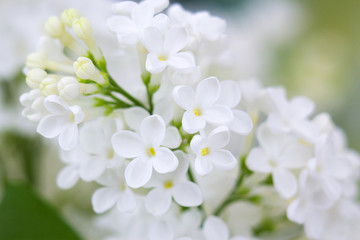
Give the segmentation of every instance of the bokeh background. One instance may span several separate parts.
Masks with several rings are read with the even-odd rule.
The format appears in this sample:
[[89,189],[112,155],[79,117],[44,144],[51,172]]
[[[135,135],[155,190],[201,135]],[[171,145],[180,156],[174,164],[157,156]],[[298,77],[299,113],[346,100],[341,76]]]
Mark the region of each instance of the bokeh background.
[[[230,43],[236,57],[237,69],[236,74],[237,78],[258,78],[266,85],[285,85],[290,96],[304,95],[314,99],[317,105],[317,112],[327,111],[334,117],[334,122],[347,132],[349,146],[360,152],[360,0],[354,0],[194,0],[178,1],[192,11],[206,10],[227,20]],[[66,8],[75,7],[93,22],[96,28],[104,28],[106,16],[110,15],[109,1],[99,0],[0,0],[0,7],[0,186],[0,239],[6,240],[33,239],[56,239],[48,236],[56,236],[60,239],[99,239],[102,233],[98,229],[90,228],[92,217],[90,198],[94,185],[79,183],[74,189],[65,191],[57,189],[55,182],[56,175],[62,165],[58,159],[56,149],[49,140],[41,139],[35,132],[35,127],[21,116],[21,107],[18,101],[20,94],[27,89],[22,71],[26,57],[30,53],[36,50],[37,41],[43,32],[43,23],[48,17],[59,14]]]

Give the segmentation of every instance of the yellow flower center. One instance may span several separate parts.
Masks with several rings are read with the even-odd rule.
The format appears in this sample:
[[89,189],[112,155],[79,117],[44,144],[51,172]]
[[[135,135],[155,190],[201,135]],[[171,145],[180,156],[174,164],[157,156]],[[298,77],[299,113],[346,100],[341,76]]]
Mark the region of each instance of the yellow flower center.
[[202,149],[201,150],[200,152],[202,156],[205,156],[209,154],[209,149],[206,147]]
[[173,183],[170,179],[169,181],[164,182],[164,187],[165,189],[169,189],[173,187]]
[[160,61],[164,61],[167,60],[167,56],[165,55],[159,55],[158,58]]
[[196,116],[200,116],[201,115],[201,111],[198,109],[194,109],[193,111]]
[[151,156],[155,156],[156,152],[155,154],[155,151],[153,147],[150,147],[148,150],[148,151]]
[[113,149],[109,149],[108,154],[107,152],[107,157],[108,159],[112,159],[114,156],[114,150]]

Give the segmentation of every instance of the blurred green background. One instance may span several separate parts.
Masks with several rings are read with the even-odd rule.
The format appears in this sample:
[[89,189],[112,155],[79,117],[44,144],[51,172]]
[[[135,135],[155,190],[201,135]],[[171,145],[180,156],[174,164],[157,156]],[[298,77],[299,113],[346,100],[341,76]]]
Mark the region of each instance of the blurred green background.
[[[212,14],[220,16],[229,20],[230,38],[233,33],[239,43],[238,54],[243,56],[243,60],[239,64],[250,62],[253,64],[240,69],[240,77],[258,76],[266,85],[285,85],[290,96],[307,95],[317,103],[317,112],[329,112],[333,117],[336,124],[343,128],[349,138],[349,146],[359,151],[360,147],[360,29],[360,0],[292,0],[287,1],[271,0],[256,1],[252,0],[184,0],[180,2],[187,8],[195,10],[209,10]],[[10,74],[0,75],[0,163],[1,195],[3,199],[0,205],[0,240],[43,239],[79,239],[79,235],[86,235],[74,216],[74,212],[79,212],[80,220],[87,219],[92,216],[90,208],[90,195],[94,186],[79,185],[73,190],[63,191],[56,188],[55,184],[56,174],[62,166],[57,157],[57,152],[45,141],[35,134],[35,128],[29,125],[26,119],[20,117],[21,107],[18,102],[19,95],[26,90],[21,63]],[[2,34],[1,45],[4,39],[17,36]],[[72,197],[75,191],[83,191],[80,197]],[[2,7],[6,4],[17,4],[11,1],[4,1]],[[4,21],[1,21],[2,30],[6,29]],[[23,61],[29,52],[24,51]],[[2,55],[1,58],[12,57]],[[35,44],[30,51],[35,49]]]

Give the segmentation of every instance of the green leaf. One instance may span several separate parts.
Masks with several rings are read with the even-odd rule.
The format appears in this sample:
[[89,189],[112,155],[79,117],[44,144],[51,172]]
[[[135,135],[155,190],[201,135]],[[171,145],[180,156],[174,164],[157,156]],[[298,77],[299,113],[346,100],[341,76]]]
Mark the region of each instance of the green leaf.
[[28,185],[6,185],[4,198],[0,205],[0,239],[3,240],[79,240],[81,239],[68,224],[65,223],[56,210],[47,204],[41,199],[36,194]]

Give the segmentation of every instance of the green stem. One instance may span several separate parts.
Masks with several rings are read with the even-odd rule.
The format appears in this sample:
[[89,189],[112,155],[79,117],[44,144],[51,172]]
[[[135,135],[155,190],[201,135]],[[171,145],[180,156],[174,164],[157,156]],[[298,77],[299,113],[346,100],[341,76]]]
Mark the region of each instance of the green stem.
[[251,174],[251,172],[247,167],[245,163],[246,159],[246,156],[243,156],[240,161],[240,172],[236,182],[231,192],[227,198],[221,203],[215,211],[214,214],[215,216],[219,216],[228,205],[242,198],[245,195],[240,193],[239,190],[244,180],[247,175]]

